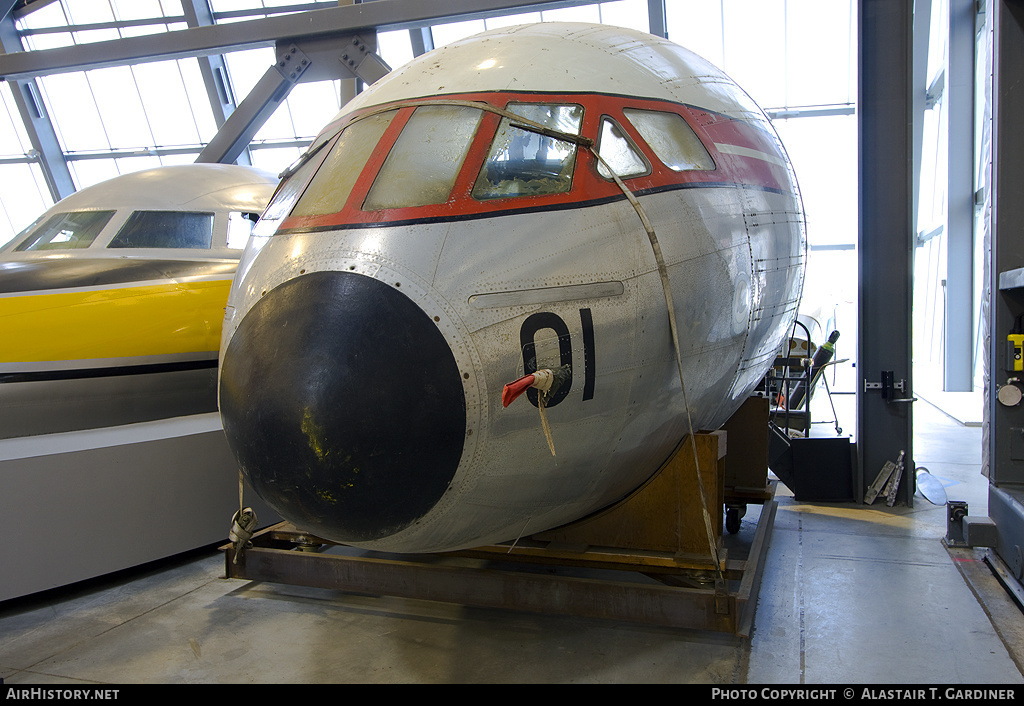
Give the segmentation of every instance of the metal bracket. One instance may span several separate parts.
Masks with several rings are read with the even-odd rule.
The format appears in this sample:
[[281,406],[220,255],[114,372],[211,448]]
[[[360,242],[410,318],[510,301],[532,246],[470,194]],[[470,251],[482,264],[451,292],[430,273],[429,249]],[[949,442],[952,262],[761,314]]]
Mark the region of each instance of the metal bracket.
[[968,515],[968,503],[961,501],[947,501],[947,533],[944,539],[946,545],[953,547],[967,547],[969,546],[964,537],[962,520]]
[[881,371],[882,382],[870,382],[864,379],[864,391],[880,390],[883,398],[887,403],[911,403],[917,401],[917,397],[905,397],[897,398],[895,394],[897,391],[902,395],[908,394],[906,380],[896,381],[894,375],[893,371]]
[[275,66],[283,78],[293,83],[297,83],[302,74],[309,68],[311,62],[307,55],[298,48],[295,44],[291,44],[286,50],[278,52],[277,60]]
[[714,600],[715,608],[716,615],[730,615],[730,604],[725,580],[722,578],[716,578],[715,583],[715,596]]
[[357,36],[352,38],[351,42],[342,49],[339,61],[358,78],[368,85],[372,84],[391,71],[390,67]]
[[292,42],[282,42],[275,44],[276,60],[274,66],[283,78],[291,84],[333,80],[359,79],[369,86],[391,71],[390,67],[375,52],[375,38],[364,39],[357,35],[348,34],[340,37],[318,38],[302,38]]

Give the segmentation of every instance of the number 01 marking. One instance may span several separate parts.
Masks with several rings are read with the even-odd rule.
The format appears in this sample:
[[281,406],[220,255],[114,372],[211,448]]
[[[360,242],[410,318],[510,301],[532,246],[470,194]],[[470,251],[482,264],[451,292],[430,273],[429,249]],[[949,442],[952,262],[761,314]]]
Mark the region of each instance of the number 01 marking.
[[[551,329],[558,337],[560,366],[569,366],[569,375],[566,381],[545,405],[550,408],[560,403],[570,392],[573,380],[572,367],[572,341],[568,326],[560,316],[551,312],[538,312],[526,318],[521,327],[520,336],[525,375],[537,371],[536,348],[535,338],[538,331],[545,329]],[[594,395],[595,379],[595,347],[593,321],[590,309],[579,309],[583,340],[584,374],[583,400],[592,399]],[[538,390],[530,388],[527,392],[527,397],[534,406],[538,406]]]

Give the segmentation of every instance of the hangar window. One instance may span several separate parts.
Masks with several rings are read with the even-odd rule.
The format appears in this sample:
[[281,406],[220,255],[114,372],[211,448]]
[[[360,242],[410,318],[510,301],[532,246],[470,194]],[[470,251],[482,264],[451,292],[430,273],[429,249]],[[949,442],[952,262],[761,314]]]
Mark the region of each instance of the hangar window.
[[448,199],[483,114],[480,110],[462,106],[435,105],[417,108],[389,153],[368,194],[363,206],[364,210],[411,207],[443,203]]
[[125,223],[107,246],[109,248],[164,248],[187,249],[211,249],[214,214],[197,212],[153,211],[136,211],[129,216]]
[[598,163],[598,172],[603,178],[610,179],[612,173],[623,179],[650,173],[650,166],[618,124],[608,117],[603,117],[598,141],[597,150],[603,161]]
[[352,189],[380,139],[396,114],[397,109],[358,120],[344,129],[290,213],[291,216],[317,216],[337,213],[343,209]]
[[[576,144],[515,126],[514,121],[503,117],[491,146],[489,153],[472,192],[473,197],[480,200],[521,196],[541,196],[567,192],[571,189],[573,169],[575,165]],[[507,109],[534,122],[561,132],[579,135],[584,109],[578,105],[509,104]]]
[[83,211],[57,214],[48,219],[14,249],[18,251],[54,250],[86,248],[91,244],[113,215],[115,211]]
[[623,113],[647,142],[656,155],[666,166],[675,171],[696,170],[712,170],[716,168],[708,152],[692,129],[680,115],[666,112],[634,109],[624,109]]

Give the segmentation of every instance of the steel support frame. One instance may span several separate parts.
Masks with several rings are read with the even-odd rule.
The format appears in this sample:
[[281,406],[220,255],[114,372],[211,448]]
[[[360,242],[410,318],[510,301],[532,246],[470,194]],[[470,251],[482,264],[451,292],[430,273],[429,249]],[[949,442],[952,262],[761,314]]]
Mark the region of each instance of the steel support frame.
[[412,52],[414,57],[418,57],[427,52],[431,51],[435,48],[433,40],[432,29],[428,26],[409,30],[410,41]]
[[[351,4],[280,17],[220,25],[212,24],[213,17],[206,0],[181,0],[184,13],[191,29],[50,50],[0,55],[0,75],[15,80],[61,72],[194,56],[200,59],[200,65],[218,124],[219,131],[195,161],[205,163],[249,162],[247,151],[250,141],[298,82],[357,78],[370,84],[390,69],[374,54],[377,27],[406,28],[418,33],[424,51],[430,42],[429,30],[421,26],[436,19],[458,17],[486,17],[525,7],[540,9],[585,4],[582,0],[562,0],[558,2],[517,2],[506,0],[423,0],[415,4],[393,0],[383,0],[357,5]],[[277,59],[241,104],[234,108],[220,52],[274,45]],[[346,52],[346,39],[358,49],[347,54],[359,61],[346,61],[337,54]],[[345,80],[342,102],[352,97],[344,92],[353,87]],[[293,55],[305,56],[305,61],[288,64]]]
[[[859,146],[859,331],[857,408],[858,422],[858,465],[855,492],[860,499],[887,461],[895,462],[902,450],[906,469],[897,496],[898,503],[912,506],[915,487],[912,441],[912,403],[899,400],[912,399],[911,311],[912,307],[914,236],[911,204],[913,175],[912,140],[912,70],[913,0],[858,0],[859,59],[858,120]],[[904,382],[897,390],[874,387],[887,379]]]
[[668,38],[665,0],[648,0],[649,30],[650,34],[664,38]]
[[[220,129],[237,107],[225,61],[223,55],[215,54],[213,55],[197,57],[200,70],[212,110],[216,126]],[[189,28],[215,25],[213,13],[208,0],[181,0],[182,9]],[[239,153],[235,161],[242,165],[252,165],[251,156],[247,148]]]
[[18,0],[0,0],[0,20],[5,20],[7,18],[17,1]]
[[17,20],[47,6],[57,0],[26,0],[22,5],[11,10],[9,14]]
[[1024,311],[1024,210],[1024,200],[1020,196],[1024,183],[1024,134],[1020,129],[1020,117],[1024,112],[1024,93],[1019,89],[1024,81],[1024,0],[991,0],[989,11],[993,12],[992,169],[991,191],[990,306],[986,409],[987,441],[984,449],[989,475],[989,516],[996,522],[998,538],[996,552],[1009,567],[1015,579],[1021,582],[1024,573],[1024,405],[1006,406],[998,402],[997,393],[1002,386],[1018,384],[1024,374],[1013,371],[1006,340]]
[[[30,142],[39,162],[51,198],[56,202],[74,193],[76,188],[51,120],[41,96],[37,82],[33,79],[9,81],[14,100]],[[0,51],[5,52],[23,51],[12,16],[0,18]],[[4,54],[0,53],[0,60]]]
[[196,159],[196,163],[235,163],[245,151],[255,135],[285,99],[296,82],[280,72],[276,63],[268,69],[239,106],[235,109]]
[[[759,587],[778,503],[772,499],[764,503],[746,560],[729,560],[726,572],[732,588],[723,598],[712,589],[673,584],[673,573],[665,574],[665,584],[639,581],[629,575],[645,573],[641,567],[606,566],[597,561],[594,566],[601,574],[587,575],[588,562],[566,563],[574,576],[555,571],[560,562],[513,554],[505,545],[439,555],[399,555],[362,551],[335,553],[296,550],[295,538],[314,546],[323,541],[297,532],[285,522],[253,535],[251,546],[241,551],[236,564],[234,546],[223,545],[226,578],[260,581],[441,602],[476,607],[622,621],[666,627],[716,631],[750,637]],[[614,568],[621,579],[609,577]]]
[[[383,0],[357,5],[342,3],[339,7],[293,15],[216,26],[208,0],[181,0],[182,9],[190,30],[35,52],[19,52],[16,57],[0,56],[0,74],[14,79],[14,83],[39,75],[123,64],[195,56],[198,60],[219,132],[197,158],[197,162],[235,162],[251,164],[248,148],[251,139],[299,81],[357,77],[369,83],[379,76],[383,62],[367,67],[345,66],[328,60],[319,62],[318,70],[303,77],[310,64],[304,63],[297,76],[281,59],[310,45],[321,46],[346,32],[341,28],[362,29],[364,36],[376,31],[377,27],[407,24],[416,55],[433,48],[429,27],[422,24],[443,17],[486,17],[517,9],[541,9],[586,4],[580,1],[542,2],[508,2],[504,0],[448,1],[440,4],[425,0],[413,9],[410,3]],[[262,46],[273,42],[278,59],[239,106],[235,105],[223,57],[218,52]],[[666,36],[664,0],[648,0],[651,33]],[[22,114],[27,123],[32,112],[27,109]],[[59,149],[55,153],[67,169]],[[51,186],[56,201],[59,191]],[[48,175],[48,183],[58,183]]]
[[948,54],[943,102],[947,122],[946,261],[944,360],[944,390],[967,392],[974,390],[974,190],[974,105],[976,1],[972,0],[948,0]]
[[370,2],[247,21],[204,26],[158,34],[0,56],[0,77],[20,79],[65,72],[222,53],[248,49],[308,42],[312,39],[343,35],[418,28],[440,20],[453,21],[500,16],[514,11],[525,12],[592,4],[595,0],[419,0],[412,2],[401,0],[376,0]]
[[199,155],[197,163],[232,163],[244,151],[260,128],[286,98],[296,84],[307,81],[358,78],[369,84],[384,76],[390,70],[375,53],[377,36],[371,32],[369,40],[353,35],[308,40],[301,45],[277,46],[276,60]]
[[925,114],[929,107],[930,87],[928,86],[929,78],[927,74],[932,4],[932,0],[915,0],[914,6],[913,53],[913,91],[912,100],[913,122],[912,213],[913,231],[917,237],[917,246],[922,245],[943,230],[942,226],[936,227],[927,234],[920,233],[920,225],[918,221],[918,205],[920,201],[924,122]]

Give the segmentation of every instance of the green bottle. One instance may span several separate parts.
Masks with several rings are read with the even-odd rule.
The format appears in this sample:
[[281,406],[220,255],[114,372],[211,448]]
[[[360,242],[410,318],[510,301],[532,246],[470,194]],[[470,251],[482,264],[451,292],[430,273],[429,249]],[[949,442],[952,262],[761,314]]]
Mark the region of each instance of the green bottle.
[[[835,355],[835,344],[839,337],[839,331],[833,331],[830,335],[828,340],[817,349],[811,363],[810,380],[810,388],[813,392],[814,387],[821,376],[826,365]],[[805,403],[805,394],[807,386],[804,380],[800,380],[792,392],[788,402],[788,409],[792,410],[801,408]]]

